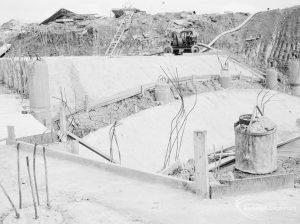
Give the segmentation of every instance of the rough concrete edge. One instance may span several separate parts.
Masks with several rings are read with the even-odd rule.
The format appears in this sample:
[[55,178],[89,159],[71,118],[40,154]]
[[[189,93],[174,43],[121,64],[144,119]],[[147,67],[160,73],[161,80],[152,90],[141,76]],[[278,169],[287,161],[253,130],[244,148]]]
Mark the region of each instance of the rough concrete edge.
[[225,184],[219,185],[210,185],[210,199],[225,197],[230,196],[234,196],[249,193],[253,193],[265,191],[270,190],[275,190],[287,188],[294,188],[294,180],[295,174],[279,174],[275,175],[259,177],[249,178],[231,181]]
[[[165,185],[176,188],[183,189],[190,191],[194,193],[195,191],[193,182],[179,179],[173,177],[165,176],[158,174],[141,171],[121,166],[117,164],[107,163],[86,158],[76,155],[64,152],[60,152],[56,150],[48,149],[45,145],[47,157],[49,156],[63,160],[66,160],[87,166],[91,166],[99,168],[109,172],[112,172],[118,175],[127,177],[135,179],[142,181],[153,183],[157,183]],[[20,144],[20,149],[28,152],[32,152],[34,145],[26,142],[18,141],[16,142]],[[41,155],[43,146],[37,145],[37,153]]]

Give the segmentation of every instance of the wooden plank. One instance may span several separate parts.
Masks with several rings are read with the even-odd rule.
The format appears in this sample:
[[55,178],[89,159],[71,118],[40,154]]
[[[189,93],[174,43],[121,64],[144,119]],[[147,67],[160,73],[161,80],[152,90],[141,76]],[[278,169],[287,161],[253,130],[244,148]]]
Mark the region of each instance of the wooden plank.
[[299,139],[300,139],[300,135],[297,135],[297,136],[284,141],[282,141],[279,143],[278,143],[277,147],[279,148],[287,144],[295,141]]
[[117,163],[113,160],[111,160],[110,156],[109,156],[104,153],[100,151],[94,147],[90,145],[75,135],[68,131],[67,133],[69,137],[75,140],[76,140],[82,145],[91,151],[105,159],[113,163]]
[[201,197],[204,198],[209,198],[209,186],[208,169],[207,171],[208,163],[208,158],[206,152],[206,138],[207,132],[205,131],[194,131],[193,135],[194,141],[194,150],[195,170],[195,184],[196,194]]
[[209,158],[213,159],[216,158],[220,158],[222,155],[222,157],[235,156],[235,152],[231,151],[230,152],[218,153],[210,155]]
[[[234,161],[235,161],[235,156],[230,156],[226,157],[222,159],[221,158],[220,167],[228,164]],[[219,162],[218,161],[216,166],[215,163],[212,163],[208,164],[208,171],[211,171],[215,169],[219,166]]]

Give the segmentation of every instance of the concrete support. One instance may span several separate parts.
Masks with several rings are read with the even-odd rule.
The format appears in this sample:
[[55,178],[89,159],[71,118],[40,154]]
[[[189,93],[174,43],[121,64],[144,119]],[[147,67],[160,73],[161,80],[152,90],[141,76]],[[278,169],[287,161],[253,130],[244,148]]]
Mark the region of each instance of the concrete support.
[[29,69],[28,82],[29,92],[30,110],[33,115],[42,123],[48,127],[51,127],[50,94],[49,81],[48,66],[46,62],[37,60],[31,64]]
[[158,101],[164,104],[170,103],[174,99],[171,92],[170,85],[164,82],[160,82],[155,85],[155,97],[156,101]]
[[7,145],[11,145],[15,143],[16,141],[15,130],[14,126],[7,126],[7,131],[8,135],[7,136],[6,143]]
[[195,186],[196,194],[201,197],[204,198],[209,198],[209,189],[208,168],[208,157],[206,153],[206,138],[207,132],[205,131],[194,131],[193,137],[194,139],[194,149],[195,169]]
[[289,65],[289,77],[292,93],[292,95],[299,96],[300,98],[300,60],[298,59],[293,59],[295,60],[290,60]]
[[268,70],[267,68],[266,75],[266,86],[268,89],[277,90],[278,86],[278,80],[277,82],[278,76],[278,71],[274,68],[269,68]]
[[226,88],[230,88],[232,80],[232,78],[230,74],[229,75],[229,71],[228,69],[224,69],[222,68],[220,73],[220,77],[219,80],[222,87],[228,89]]

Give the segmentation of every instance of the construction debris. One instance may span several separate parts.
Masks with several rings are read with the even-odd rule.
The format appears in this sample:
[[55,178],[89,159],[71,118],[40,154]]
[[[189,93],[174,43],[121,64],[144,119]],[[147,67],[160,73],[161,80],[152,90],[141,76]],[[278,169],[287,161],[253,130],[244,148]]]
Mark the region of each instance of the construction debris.
[[[229,212],[234,218],[237,210],[243,215],[238,217],[239,222],[249,217],[266,222],[279,213],[281,220],[294,220],[296,211],[285,208],[283,215],[277,209],[271,216],[273,200],[277,207],[282,200],[285,206],[294,206],[299,197],[296,189],[300,182],[299,139],[300,99],[296,97],[300,91],[299,56],[299,38],[300,6],[251,14],[247,13],[198,14],[194,11],[151,15],[131,6],[113,9],[114,17],[100,17],[94,14],[78,14],[62,8],[39,24],[25,24],[12,20],[0,26],[0,100],[4,106],[0,110],[0,141],[6,141],[6,146],[0,146],[1,189],[12,206],[0,200],[0,223],[89,223],[108,220],[117,223],[152,223],[158,220],[169,223],[173,219],[200,222],[207,220],[206,213],[222,217]],[[259,199],[258,205],[268,204],[268,213],[249,209],[247,198],[220,199],[217,206],[203,207],[207,205],[194,197],[211,198],[276,189],[289,188],[287,192],[274,194],[275,198],[270,199],[271,192],[249,197],[252,205],[255,197]],[[205,214],[179,213],[184,210],[194,211],[195,206],[205,210]],[[51,180],[51,191],[55,200],[50,206],[48,175]],[[47,172],[46,150],[50,156],[49,165],[54,170]],[[28,179],[23,180],[21,169],[27,166]],[[150,207],[158,217],[139,216],[148,213]],[[182,194],[180,188],[197,194]],[[13,204],[18,197],[20,212]],[[18,194],[9,196],[16,188],[18,183]],[[29,162],[29,156],[33,154],[33,167]],[[37,181],[41,174],[45,175],[42,181]],[[171,212],[165,218],[165,209]],[[284,145],[281,153],[277,148]],[[4,180],[8,193],[2,184]]]
[[62,8],[62,9],[59,10],[51,16],[42,22],[41,21],[41,25],[47,25],[52,22],[60,23],[75,22],[73,21],[84,20],[88,20],[95,19],[95,14],[77,14],[75,13]]

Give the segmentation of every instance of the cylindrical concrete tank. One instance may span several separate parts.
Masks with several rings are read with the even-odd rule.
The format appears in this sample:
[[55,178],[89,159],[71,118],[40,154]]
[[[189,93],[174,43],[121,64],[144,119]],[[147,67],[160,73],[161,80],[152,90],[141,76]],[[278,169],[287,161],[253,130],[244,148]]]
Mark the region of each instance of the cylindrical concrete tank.
[[266,87],[269,89],[277,90],[278,86],[278,71],[274,68],[269,68],[268,70],[267,68],[266,75]]
[[244,124],[240,124],[240,122],[235,123],[235,137],[236,159],[235,165],[236,169],[240,170],[244,172],[255,174],[263,174],[270,173],[274,172],[277,168],[277,143],[276,136],[277,128],[275,124],[265,117],[260,117],[253,122],[250,126]]
[[226,88],[230,88],[231,86],[232,78],[230,74],[229,75],[229,70],[227,69],[221,69],[221,72],[219,80],[221,85],[221,87]]
[[44,61],[38,61],[33,62],[29,67],[28,82],[30,106],[30,110],[36,118],[42,123],[48,126],[51,125],[50,96],[49,80],[48,67],[47,63]]
[[170,85],[168,83],[162,82],[160,82],[155,85],[155,97],[156,101],[159,101],[163,103],[164,104],[170,103],[173,99],[173,96],[171,92]]
[[291,87],[292,93],[292,94],[296,96],[300,96],[300,60],[298,59],[296,60],[290,60],[289,63],[289,71],[288,73]]

